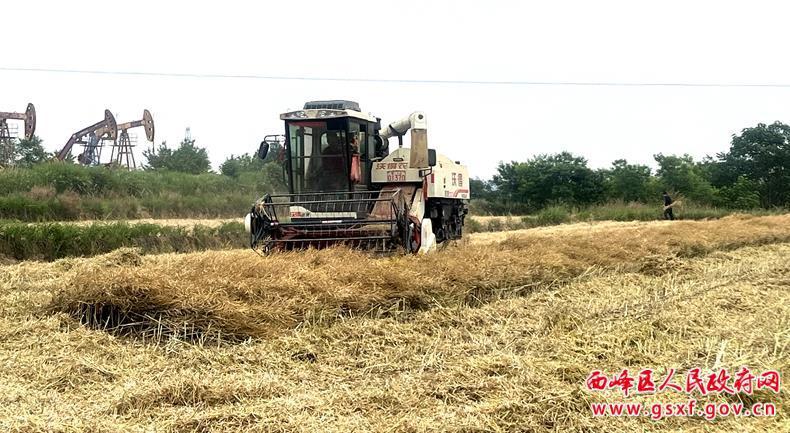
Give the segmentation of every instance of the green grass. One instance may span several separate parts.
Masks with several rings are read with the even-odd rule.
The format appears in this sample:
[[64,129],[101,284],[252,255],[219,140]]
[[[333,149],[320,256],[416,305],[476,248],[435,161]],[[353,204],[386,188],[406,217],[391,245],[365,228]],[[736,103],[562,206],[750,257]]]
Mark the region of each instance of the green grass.
[[156,225],[158,224],[98,223],[87,225],[80,225],[64,223],[46,223],[0,222],[0,255],[17,260],[52,260],[65,257],[90,256],[106,253],[122,247],[137,247],[143,253],[186,252],[213,249],[238,248],[247,246],[247,236],[242,223],[230,222],[214,228],[198,225],[190,228]]
[[[597,221],[603,220],[622,221],[647,221],[663,219],[663,207],[659,204],[651,206],[639,203],[629,203],[615,202],[596,206],[574,212],[574,219],[580,221],[592,220]],[[687,219],[696,220],[710,218],[718,218],[738,212],[732,209],[719,208],[699,205],[686,201],[681,206],[674,209],[675,219]],[[772,212],[762,209],[753,209],[744,212],[752,214],[768,214]]]
[[45,163],[26,169],[12,169],[0,171],[0,218],[32,222],[105,219],[170,218],[223,218],[238,217],[246,213],[256,199],[267,193],[281,190],[280,167],[270,164],[260,172],[243,172],[236,178],[211,173],[196,175],[164,171],[130,171],[109,169],[105,167],[88,167],[59,163]]
[[123,197],[98,197],[88,196],[84,197],[68,194],[37,198],[18,194],[0,197],[0,219],[10,219],[29,222],[130,219],[151,218],[225,218],[240,217],[248,211],[257,196],[250,194],[233,192],[229,193],[193,196],[172,194],[154,195],[140,198],[131,196]]
[[26,193],[37,187],[51,188],[58,194],[70,192],[80,195],[107,196],[127,196],[142,197],[170,192],[185,195],[195,195],[223,193],[241,188],[247,190],[262,187],[255,178],[236,179],[211,173],[196,175],[165,171],[131,171],[112,169],[99,166],[91,167],[53,162],[35,165],[31,168],[6,170],[0,172],[0,195],[8,195],[16,193]]
[[[232,248],[245,248],[249,242],[242,223],[230,222],[214,228],[199,225],[192,227],[163,226],[158,224],[98,223],[87,225],[48,222],[36,223],[0,220],[0,256],[17,260],[52,260],[65,257],[90,256],[106,253],[122,247],[137,247],[145,254]],[[465,232],[469,233],[524,229],[575,222],[612,220],[617,221],[647,221],[661,219],[661,209],[644,205],[632,205],[611,204],[573,211],[559,206],[547,208],[531,215],[496,218],[480,222],[473,215],[466,219]],[[677,219],[715,219],[733,213],[723,209],[688,206],[676,211]],[[767,214],[772,212],[759,209],[752,214]]]

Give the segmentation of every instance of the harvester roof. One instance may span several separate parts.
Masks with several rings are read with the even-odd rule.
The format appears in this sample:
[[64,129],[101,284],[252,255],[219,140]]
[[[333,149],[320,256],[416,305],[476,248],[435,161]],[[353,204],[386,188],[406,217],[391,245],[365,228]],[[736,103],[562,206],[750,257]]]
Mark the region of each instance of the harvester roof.
[[303,107],[305,110],[310,109],[322,109],[345,110],[352,110],[362,112],[358,103],[354,101],[342,100],[322,100],[320,101],[314,101],[306,102]]
[[372,122],[379,120],[371,114],[362,112],[357,102],[345,100],[323,100],[321,101],[310,101],[305,103],[302,110],[292,111],[280,115],[281,120],[320,119],[347,117],[351,117]]

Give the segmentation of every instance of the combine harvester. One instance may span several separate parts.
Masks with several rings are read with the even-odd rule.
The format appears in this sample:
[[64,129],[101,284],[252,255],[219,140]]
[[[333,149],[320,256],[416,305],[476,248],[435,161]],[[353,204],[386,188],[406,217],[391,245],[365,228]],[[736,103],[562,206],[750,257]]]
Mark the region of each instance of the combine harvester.
[[[470,196],[468,171],[466,167],[428,148],[427,135],[427,119],[424,113],[416,112],[381,129],[380,119],[362,112],[356,102],[340,100],[307,102],[302,110],[285,113],[279,117],[285,121],[284,173],[289,194],[268,194],[256,201],[245,219],[245,226],[251,237],[251,248],[260,252],[327,247],[338,243],[361,249],[386,252],[402,249],[409,253],[426,253],[447,240],[460,239]],[[264,139],[258,151],[258,157],[264,159],[268,153],[270,142]],[[398,137],[399,147],[390,154],[388,140],[392,137]],[[403,148],[403,135],[411,130],[411,148]]]

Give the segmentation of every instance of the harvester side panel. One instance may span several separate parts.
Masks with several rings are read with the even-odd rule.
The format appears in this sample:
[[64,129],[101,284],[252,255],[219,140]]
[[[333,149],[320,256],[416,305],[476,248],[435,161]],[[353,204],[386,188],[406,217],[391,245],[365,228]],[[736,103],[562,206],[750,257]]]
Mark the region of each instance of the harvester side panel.
[[[427,198],[444,198],[468,200],[470,196],[468,170],[466,166],[457,163],[442,155],[437,155],[437,161],[435,166],[430,168],[425,178]],[[382,160],[373,164],[372,173],[372,182],[378,184],[412,183],[418,185],[423,185],[422,170],[409,166],[410,154],[410,148],[398,148]]]

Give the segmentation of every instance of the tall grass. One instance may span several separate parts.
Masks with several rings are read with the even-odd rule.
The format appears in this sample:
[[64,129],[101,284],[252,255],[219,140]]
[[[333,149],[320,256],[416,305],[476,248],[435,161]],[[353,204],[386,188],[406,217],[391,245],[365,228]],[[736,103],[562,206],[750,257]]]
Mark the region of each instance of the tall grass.
[[81,225],[58,223],[48,223],[32,224],[16,222],[0,223],[0,255],[19,260],[39,259],[52,260],[65,257],[84,256],[92,256],[109,252],[122,247],[137,247],[144,253],[184,252],[212,249],[238,248],[245,246],[246,236],[242,223],[229,222],[216,227],[197,226],[191,227],[162,226],[157,224],[99,223]]
[[[573,212],[575,220],[583,221],[588,220],[598,221],[602,220],[623,221],[649,221],[663,219],[663,210],[661,205],[648,205],[641,203],[612,202],[603,205],[599,205]],[[684,201],[682,205],[674,208],[674,215],[676,219],[687,219],[694,220],[712,218],[720,218],[735,213],[748,213],[752,215],[765,215],[777,213],[766,209],[752,209],[739,211],[731,209],[720,208],[697,204],[689,201]]]
[[37,165],[29,169],[14,169],[0,172],[0,219],[15,219],[23,221],[61,221],[97,219],[172,218],[219,218],[236,217],[242,215],[256,198],[268,192],[281,191],[281,184],[275,181],[277,168],[270,169],[265,173],[243,173],[236,178],[215,174],[194,175],[167,171],[131,171],[113,170],[103,167],[86,167],[68,164],[48,163]]
[[141,197],[154,194],[171,193],[186,195],[199,195],[209,193],[221,193],[241,189],[245,191],[266,187],[254,176],[240,176],[238,179],[211,173],[196,175],[177,172],[161,171],[135,171],[115,170],[104,167],[87,167],[71,164],[53,163],[37,164],[29,169],[3,170],[0,174],[0,195],[29,192],[33,187],[52,187],[57,194],[71,192],[81,195],[108,196],[116,195]]
[[0,219],[11,219],[29,222],[91,220],[108,220],[154,218],[220,218],[241,217],[251,206],[257,195],[235,192],[223,194],[189,195],[167,194],[152,195],[139,198],[134,196],[118,197],[107,197],[79,196],[68,194],[39,198],[16,194],[10,196],[0,197]]

